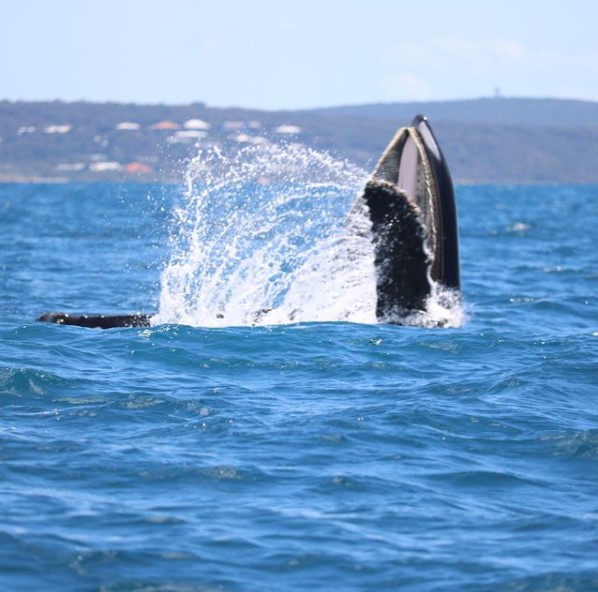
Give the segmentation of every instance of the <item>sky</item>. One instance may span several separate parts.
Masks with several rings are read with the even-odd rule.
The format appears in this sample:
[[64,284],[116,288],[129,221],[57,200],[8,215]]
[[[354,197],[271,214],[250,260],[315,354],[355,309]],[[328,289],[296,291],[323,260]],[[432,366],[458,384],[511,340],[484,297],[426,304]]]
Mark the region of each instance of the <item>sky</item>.
[[475,0],[208,0],[0,0],[0,100],[48,100],[186,104],[200,101],[212,107],[237,107],[277,110],[388,102],[435,101],[499,96],[570,98],[598,101],[598,2],[591,0],[502,0],[495,2]]

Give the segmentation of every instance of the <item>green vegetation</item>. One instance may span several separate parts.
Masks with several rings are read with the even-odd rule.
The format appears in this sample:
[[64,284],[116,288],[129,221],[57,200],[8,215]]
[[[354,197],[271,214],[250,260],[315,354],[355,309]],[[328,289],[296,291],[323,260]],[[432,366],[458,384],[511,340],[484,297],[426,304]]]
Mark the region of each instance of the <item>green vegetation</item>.
[[547,99],[496,99],[352,106],[302,111],[270,112],[240,109],[216,109],[200,103],[179,106],[76,102],[0,102],[0,181],[41,179],[58,180],[112,180],[181,181],[184,162],[196,154],[198,144],[255,143],[297,141],[371,168],[397,128],[408,123],[415,114],[422,113],[430,118],[457,183],[598,183],[598,168],[594,163],[598,148],[598,103]]

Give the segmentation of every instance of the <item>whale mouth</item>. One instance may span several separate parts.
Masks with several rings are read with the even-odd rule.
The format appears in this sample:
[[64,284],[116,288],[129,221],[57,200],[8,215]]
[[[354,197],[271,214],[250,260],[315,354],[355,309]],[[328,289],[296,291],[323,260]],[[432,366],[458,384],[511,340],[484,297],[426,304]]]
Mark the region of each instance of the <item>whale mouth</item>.
[[460,287],[455,197],[448,167],[426,118],[420,115],[413,119],[411,126],[399,129],[380,158],[362,194],[358,197],[369,209],[374,247],[377,290],[376,316],[381,323],[402,323],[414,314],[425,312],[431,295],[436,285],[458,292]]

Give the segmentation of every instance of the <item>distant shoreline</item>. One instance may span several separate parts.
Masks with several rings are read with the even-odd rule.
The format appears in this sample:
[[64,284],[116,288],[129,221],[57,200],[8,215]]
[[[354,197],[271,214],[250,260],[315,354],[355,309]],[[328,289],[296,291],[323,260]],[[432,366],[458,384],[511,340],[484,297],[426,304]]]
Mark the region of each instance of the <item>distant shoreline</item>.
[[440,141],[456,184],[598,184],[598,171],[593,158],[598,152],[598,102],[551,99],[501,98],[421,103],[395,103],[334,107],[297,111],[261,111],[238,108],[211,108],[202,103],[175,106],[77,102],[18,102],[0,101],[0,182],[84,182],[105,181],[157,183],[182,181],[183,162],[196,155],[199,147],[235,145],[239,147],[284,142],[298,142],[341,159],[346,159],[366,169],[371,169],[394,131],[418,113],[427,115]]

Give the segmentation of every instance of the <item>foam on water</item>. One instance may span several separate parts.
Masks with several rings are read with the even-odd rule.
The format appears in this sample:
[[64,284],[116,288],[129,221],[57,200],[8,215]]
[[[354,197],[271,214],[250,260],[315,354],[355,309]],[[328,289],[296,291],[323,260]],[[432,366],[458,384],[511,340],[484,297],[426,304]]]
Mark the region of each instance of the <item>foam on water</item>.
[[[363,206],[350,207],[368,176],[366,172],[346,162],[297,144],[234,148],[226,154],[218,148],[201,149],[186,170],[186,192],[173,213],[170,259],[162,273],[159,312],[154,319],[155,324],[173,323],[204,327],[266,325],[321,321],[376,322],[376,280],[369,218]],[[427,313],[408,319],[409,325],[460,325],[462,317],[457,299],[435,290]]]

